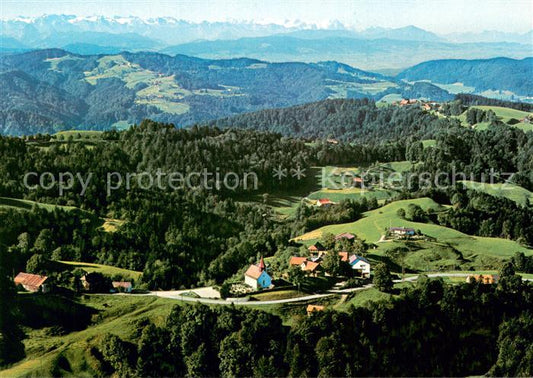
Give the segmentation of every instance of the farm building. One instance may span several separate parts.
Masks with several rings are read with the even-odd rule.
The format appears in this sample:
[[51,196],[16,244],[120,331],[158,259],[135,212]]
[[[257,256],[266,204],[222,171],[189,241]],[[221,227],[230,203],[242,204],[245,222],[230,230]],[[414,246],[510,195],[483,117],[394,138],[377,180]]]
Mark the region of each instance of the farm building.
[[321,262],[308,261],[304,261],[301,266],[302,271],[304,271],[307,275],[311,276],[316,277],[323,274],[323,269],[320,263]]
[[305,262],[307,259],[306,257],[302,257],[292,256],[289,261],[289,266],[301,266],[301,264]]
[[325,206],[326,207],[336,204],[330,200],[326,198],[322,199],[318,199],[316,203],[316,206],[319,207]]
[[353,270],[355,270],[359,272],[362,277],[368,277],[370,276],[371,266],[368,260],[363,257],[355,255],[351,255],[353,256],[350,256],[349,263]]
[[353,186],[358,188],[362,188],[366,185],[364,185],[364,180],[360,177],[354,177],[352,180],[352,182]]
[[265,264],[262,256],[258,264],[252,264],[247,270],[244,275],[245,283],[253,288],[254,290],[267,288],[271,286],[272,281],[271,277],[267,273]]
[[336,241],[342,239],[344,239],[353,240],[355,237],[356,236],[350,233],[342,233],[337,235],[336,234],[335,239]]
[[122,291],[130,294],[133,289],[133,287],[132,282],[122,281],[113,281],[112,284],[114,290],[118,291]]
[[308,247],[308,251],[312,253],[316,253],[318,252],[325,251],[326,249],[320,242],[316,242],[316,243]]
[[14,282],[16,286],[20,285],[26,290],[30,292],[41,292],[46,293],[49,289],[45,283],[48,278],[49,277],[45,276],[21,272],[14,278]]
[[395,235],[404,236],[406,235],[411,236],[415,235],[416,233],[415,229],[411,228],[399,227],[391,227],[389,230],[391,234]]

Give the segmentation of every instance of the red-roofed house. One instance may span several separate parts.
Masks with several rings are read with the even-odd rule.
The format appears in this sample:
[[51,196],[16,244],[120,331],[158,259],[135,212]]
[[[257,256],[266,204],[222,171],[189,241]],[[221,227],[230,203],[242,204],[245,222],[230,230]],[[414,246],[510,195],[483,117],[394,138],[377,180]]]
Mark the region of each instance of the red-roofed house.
[[364,187],[364,180],[360,177],[354,177],[352,183],[353,181],[353,186],[356,187],[360,188]]
[[272,282],[271,278],[266,271],[265,263],[262,256],[258,264],[252,264],[247,270],[244,275],[245,277],[245,283],[250,286],[256,290],[260,288],[266,288],[270,287]]
[[40,291],[44,293],[48,291],[48,288],[45,283],[48,277],[39,275],[20,272],[14,279],[15,285],[20,285],[26,290],[32,292],[38,292]]
[[289,261],[289,266],[301,266],[301,264],[305,262],[307,259],[306,257],[302,257],[292,256]]
[[319,262],[307,261],[306,261],[302,263],[301,268],[307,274],[315,277],[319,275],[323,272],[323,268]]
[[325,251],[326,249],[320,242],[316,242],[316,243],[308,247],[308,251],[312,253],[316,253],[321,251]]
[[320,207],[325,206],[330,206],[336,204],[330,200],[326,198],[323,199],[318,199],[316,205],[316,206]]
[[342,233],[335,236],[335,240],[345,239],[352,240],[355,238],[355,235],[354,235],[350,233]]

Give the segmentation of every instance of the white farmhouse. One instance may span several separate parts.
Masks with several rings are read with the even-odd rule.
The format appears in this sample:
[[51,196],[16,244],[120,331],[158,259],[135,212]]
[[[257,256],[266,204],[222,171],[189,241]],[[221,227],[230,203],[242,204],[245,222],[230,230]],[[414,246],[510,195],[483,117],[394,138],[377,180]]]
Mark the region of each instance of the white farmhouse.
[[370,275],[371,266],[368,260],[363,257],[355,255],[351,255],[353,256],[350,256],[349,264],[350,264],[352,268],[360,273],[362,277],[369,277]]

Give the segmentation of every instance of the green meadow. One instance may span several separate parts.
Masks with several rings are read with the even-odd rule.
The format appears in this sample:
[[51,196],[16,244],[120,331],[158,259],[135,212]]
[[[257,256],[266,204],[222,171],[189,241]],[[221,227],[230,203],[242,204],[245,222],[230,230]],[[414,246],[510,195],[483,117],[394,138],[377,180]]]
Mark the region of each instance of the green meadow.
[[98,272],[105,276],[112,278],[112,277],[119,276],[126,280],[131,280],[138,281],[142,274],[142,272],[119,268],[113,266],[98,264],[82,262],[66,261],[59,261],[60,264],[65,265],[67,269],[74,269],[78,268],[82,269],[88,273]]
[[31,210],[35,206],[45,209],[49,211],[52,211],[57,208],[67,211],[81,210],[77,208],[70,206],[65,206],[50,204],[41,203],[28,200],[16,199],[17,198],[0,197],[0,208],[10,208],[20,210]]
[[[375,244],[375,248],[368,251],[369,258],[374,261],[390,261],[385,258],[387,251],[399,246],[405,246],[410,250],[405,259],[406,267],[415,271],[433,271],[452,270],[456,268],[469,269],[498,268],[501,264],[502,259],[508,259],[520,250],[528,255],[533,254],[533,250],[528,249],[511,240],[467,235],[455,230],[434,224],[413,222],[400,218],[396,212],[401,208],[406,209],[409,204],[417,204],[425,210],[431,209],[435,212],[447,210],[427,197],[419,199],[398,201],[364,214],[363,218],[354,222],[325,226],[299,236],[294,240],[309,245],[322,238],[328,233],[337,234],[345,232],[353,233],[362,239]],[[428,237],[424,240],[410,241],[381,241],[382,237],[390,227],[410,227],[420,231]],[[397,272],[399,267],[393,265]]]
[[488,183],[481,183],[470,181],[461,181],[465,186],[469,188],[477,191],[481,191],[491,195],[500,197],[504,197],[522,205],[526,205],[529,201],[533,202],[533,193],[530,191],[517,185],[508,183],[496,183],[492,184]]

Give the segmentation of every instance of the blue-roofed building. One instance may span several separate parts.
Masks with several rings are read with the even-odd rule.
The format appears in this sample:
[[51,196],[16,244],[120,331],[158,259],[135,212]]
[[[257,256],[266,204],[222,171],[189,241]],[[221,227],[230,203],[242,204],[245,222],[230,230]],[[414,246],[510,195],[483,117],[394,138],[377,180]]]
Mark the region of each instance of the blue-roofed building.
[[353,255],[351,257],[350,255],[349,263],[353,270],[355,270],[359,272],[362,277],[370,277],[371,266],[369,261],[365,258],[361,256]]

